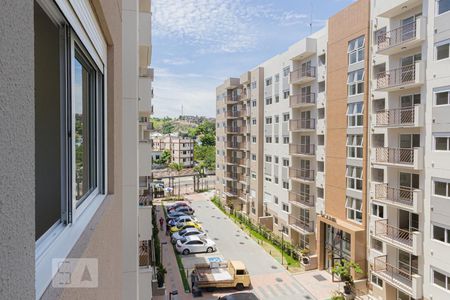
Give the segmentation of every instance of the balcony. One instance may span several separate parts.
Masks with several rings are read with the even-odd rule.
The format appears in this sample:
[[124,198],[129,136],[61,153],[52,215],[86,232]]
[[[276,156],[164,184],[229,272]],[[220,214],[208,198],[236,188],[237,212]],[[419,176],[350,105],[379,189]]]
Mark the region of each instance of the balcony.
[[235,111],[228,111],[227,113],[227,117],[230,118],[240,118],[245,116],[246,112],[243,110],[237,110]]
[[237,188],[227,187],[226,186],[225,191],[226,196],[231,197],[238,197],[238,190]]
[[391,30],[382,35],[378,36],[377,45],[377,53],[384,55],[392,55],[397,54],[403,51],[407,51],[411,49],[419,46],[426,37],[426,17],[419,17],[412,23],[403,25],[397,28]]
[[229,134],[244,134],[244,127],[238,126],[230,126],[226,128],[226,133]]
[[315,148],[316,150],[315,144],[290,144],[289,147],[289,154],[291,155],[310,156],[314,156],[315,154]]
[[314,170],[308,169],[300,169],[292,168],[293,167],[289,168],[289,175],[291,179],[305,181],[314,181],[315,177],[314,176]]
[[301,218],[297,218],[291,215],[289,215],[289,217],[288,221],[291,228],[301,233],[302,234],[310,234],[314,233],[314,222],[306,219]]
[[246,159],[242,158],[232,157],[230,157],[227,162],[227,164],[228,164],[245,165],[246,167]]
[[145,240],[139,242],[139,252],[138,250],[139,256],[139,267],[149,267],[151,264],[151,240]]
[[289,200],[293,205],[297,205],[301,207],[309,209],[309,208],[313,208],[315,204],[315,199],[313,195],[311,195],[303,193],[299,193],[291,191],[289,193]]
[[140,204],[138,211],[138,237],[140,241],[146,240],[150,240],[152,236],[152,207],[148,205],[149,206],[141,206]]
[[375,126],[382,127],[400,128],[409,127],[422,127],[424,124],[424,106],[419,104],[412,107],[390,109],[384,110],[379,111],[374,114],[374,118]]
[[302,68],[302,67],[290,72],[290,84],[302,84],[310,82],[316,79],[316,68],[311,66],[311,67]]
[[399,208],[412,211],[417,213],[421,211],[422,198],[423,196],[422,190],[417,189],[405,188],[398,188],[389,186],[389,184],[385,183],[379,184],[374,184],[374,199],[377,201]]
[[403,250],[411,253],[414,255],[420,255],[422,251],[422,233],[411,228],[410,230],[401,229],[389,224],[387,219],[375,221],[375,236],[390,245]]
[[391,0],[387,1],[381,1],[377,2],[376,9],[376,16],[386,18],[392,18],[404,13],[422,4],[422,0]]
[[416,148],[391,148],[383,147],[381,148],[375,148],[375,152],[374,163],[379,164],[390,166],[408,168],[412,168],[416,170],[419,170],[423,168],[423,148],[418,147]]
[[245,150],[246,148],[246,144],[247,146],[246,142],[236,142],[232,141],[227,143],[227,148],[237,150]]
[[425,69],[423,61],[419,61],[414,64],[410,65],[404,66],[377,74],[375,86],[378,91],[384,91],[388,92],[393,91],[398,91],[418,87],[424,84],[425,74]]
[[292,131],[314,131],[316,127],[315,120],[316,119],[297,119],[295,120],[290,120],[289,123],[289,130]]
[[235,104],[239,101],[237,100],[240,100],[240,97],[236,96],[227,96],[226,100],[226,104]]
[[301,93],[299,94],[295,94],[290,96],[290,106],[291,108],[295,108],[313,106],[316,104],[316,95],[315,93],[303,94],[305,93]]
[[250,98],[250,93],[242,93],[240,96],[240,100],[243,101],[249,100]]
[[386,255],[374,258],[373,271],[376,275],[384,280],[394,287],[406,293],[415,299],[422,299],[422,276],[417,274],[413,274],[409,271],[403,270],[388,263]]

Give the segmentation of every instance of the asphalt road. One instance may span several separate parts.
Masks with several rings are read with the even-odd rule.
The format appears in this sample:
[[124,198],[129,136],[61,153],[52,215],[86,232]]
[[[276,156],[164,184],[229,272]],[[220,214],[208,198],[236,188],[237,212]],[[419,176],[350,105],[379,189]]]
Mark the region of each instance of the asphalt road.
[[[257,294],[260,299],[274,300],[309,299],[314,299],[298,281],[252,239],[225,215],[212,203],[205,199],[193,199],[192,206],[196,212],[196,216],[202,224],[203,228],[207,231],[208,237],[214,240],[216,243],[221,255],[227,260],[239,260],[244,262],[251,276],[252,280],[253,292]],[[200,196],[198,195],[193,195],[187,198]]]

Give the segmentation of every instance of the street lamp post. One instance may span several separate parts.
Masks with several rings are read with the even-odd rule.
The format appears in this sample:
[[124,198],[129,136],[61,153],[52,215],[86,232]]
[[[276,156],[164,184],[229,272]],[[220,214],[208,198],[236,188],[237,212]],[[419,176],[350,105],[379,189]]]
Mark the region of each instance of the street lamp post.
[[283,250],[284,246],[283,248],[284,244],[284,234],[282,229],[278,231],[281,233],[281,263],[283,267],[284,264],[284,259]]

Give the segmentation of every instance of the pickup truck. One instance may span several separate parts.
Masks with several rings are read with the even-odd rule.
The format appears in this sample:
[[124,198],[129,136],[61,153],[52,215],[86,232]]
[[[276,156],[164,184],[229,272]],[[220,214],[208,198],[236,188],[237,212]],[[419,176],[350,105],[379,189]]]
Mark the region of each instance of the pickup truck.
[[213,290],[216,288],[234,288],[240,291],[251,286],[250,276],[244,264],[239,261],[229,261],[227,262],[215,262],[200,264],[196,264],[193,271],[192,270],[191,278],[193,285],[201,289],[205,289],[209,291]]

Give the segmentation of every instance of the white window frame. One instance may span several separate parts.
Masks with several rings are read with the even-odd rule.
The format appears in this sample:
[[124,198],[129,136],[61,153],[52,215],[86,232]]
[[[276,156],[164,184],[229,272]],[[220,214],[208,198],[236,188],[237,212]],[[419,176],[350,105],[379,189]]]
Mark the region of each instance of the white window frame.
[[272,85],[272,77],[269,77],[265,79],[265,85],[268,86]]
[[[450,292],[450,276],[448,273],[437,268],[432,266],[431,269],[431,281],[433,285],[434,286],[439,288],[448,292]],[[445,276],[445,287],[443,287],[435,283],[435,277],[434,273],[436,272],[439,273]]]
[[[347,156],[348,158],[357,159],[362,159],[363,157],[363,135],[357,134],[350,134],[348,135],[347,136]],[[352,157],[351,152],[355,153]],[[360,156],[357,154],[360,153]],[[358,139],[360,139],[359,143]],[[357,151],[360,150],[359,152]]]
[[[364,124],[364,104],[361,100],[361,102],[358,102],[348,103],[347,108],[347,126],[353,128],[358,127],[362,127]],[[361,124],[358,124],[360,120]],[[358,111],[360,106],[360,111]]]
[[[449,106],[450,104],[450,87],[444,87],[446,88],[439,89],[434,91],[434,99],[433,103],[435,107],[440,107]],[[439,93],[447,93],[447,104],[437,104],[437,94],[441,94]]]
[[[360,224],[362,223],[363,219],[362,204],[362,200],[357,198],[349,197],[347,196],[345,207],[346,208],[346,212],[347,220]],[[360,214],[360,218],[356,218],[358,214]],[[359,209],[357,204],[359,201]],[[352,215],[354,216],[352,218],[351,214]]]
[[439,12],[439,5],[441,0],[437,0],[436,3],[436,16],[440,16],[450,12],[450,9],[444,12],[440,13]]
[[[386,210],[386,207],[383,205],[376,203],[372,203],[371,206],[371,216],[376,218],[383,219],[384,219],[385,214]],[[380,208],[382,208],[383,212],[382,211],[382,216],[380,216]],[[376,213],[378,214],[374,214],[375,210],[375,206],[376,208]]]
[[[450,135],[434,135],[433,138],[433,150],[437,152],[449,152],[450,150]],[[437,139],[439,138],[446,139],[447,141],[447,149],[445,150],[437,149],[436,144],[437,146]]]
[[[363,187],[363,171],[362,167],[353,166],[347,165],[346,175],[347,183],[347,189],[359,191],[362,191]],[[358,187],[358,182],[360,182],[361,189],[356,188]],[[360,176],[357,176],[357,173],[360,173]],[[355,187],[350,187],[353,185]]]
[[280,207],[282,207],[282,211],[288,213],[290,212],[289,206],[290,205],[284,202],[282,202],[282,206]]
[[[365,52],[364,54],[365,46],[365,36],[363,35],[353,40],[349,41],[348,46],[348,65],[351,65],[359,62],[364,61],[365,57]],[[355,61],[351,62],[351,55],[355,55]]]
[[[450,246],[450,227],[448,226],[443,225],[434,223],[432,223],[432,228],[431,239],[434,241],[441,243],[445,245]],[[438,227],[444,230],[444,241],[439,240],[434,238],[435,227]]]
[[283,76],[285,77],[289,76],[290,72],[290,66],[286,66],[288,67],[283,68]]
[[272,124],[272,117],[266,117],[265,120],[265,124],[268,125]]
[[[432,188],[433,196],[447,199],[450,199],[450,179],[434,178],[432,180]],[[438,182],[446,184],[446,193],[447,195],[445,196],[437,194],[436,193],[435,188],[436,182]]]
[[[347,81],[348,91],[348,96],[354,96],[363,94],[365,89],[364,84],[365,69],[357,69],[359,70],[352,71],[348,73]],[[355,93],[352,93],[352,87],[354,87]]]
[[[442,61],[450,59],[450,39],[448,39],[436,43],[434,47],[435,53],[435,61]],[[438,47],[445,46],[443,45],[447,45],[448,47],[448,56],[444,58],[440,59],[438,59]]]

